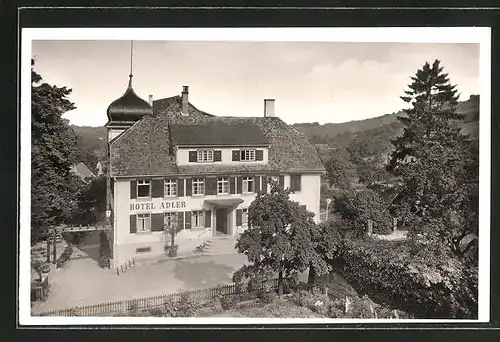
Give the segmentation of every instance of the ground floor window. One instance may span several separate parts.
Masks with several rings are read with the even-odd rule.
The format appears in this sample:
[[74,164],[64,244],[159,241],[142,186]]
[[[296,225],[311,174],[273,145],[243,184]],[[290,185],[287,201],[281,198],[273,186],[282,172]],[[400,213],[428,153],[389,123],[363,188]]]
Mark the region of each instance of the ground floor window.
[[176,225],[176,220],[177,218],[176,213],[165,213],[164,222],[165,226],[165,230],[166,229],[174,228]]
[[218,185],[217,192],[219,194],[228,194],[229,192],[229,186],[228,177],[218,177],[217,182],[217,187]]
[[151,215],[149,214],[138,214],[137,217],[137,231],[140,232],[150,231],[151,229]]
[[248,208],[244,208],[243,210],[242,208],[242,225],[244,226],[248,226]]
[[193,211],[192,214],[192,224],[193,228],[198,228],[203,227],[203,216],[204,212],[202,211]]

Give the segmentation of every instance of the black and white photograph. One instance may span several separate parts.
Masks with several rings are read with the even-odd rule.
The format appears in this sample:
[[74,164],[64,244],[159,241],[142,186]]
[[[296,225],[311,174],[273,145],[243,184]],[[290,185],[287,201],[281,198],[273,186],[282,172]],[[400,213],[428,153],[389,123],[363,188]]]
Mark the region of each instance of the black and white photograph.
[[21,324],[208,324],[368,322],[484,322],[489,320],[490,172],[490,33],[487,27],[424,28],[245,28],[23,29],[21,64],[21,180],[19,273],[19,315]]

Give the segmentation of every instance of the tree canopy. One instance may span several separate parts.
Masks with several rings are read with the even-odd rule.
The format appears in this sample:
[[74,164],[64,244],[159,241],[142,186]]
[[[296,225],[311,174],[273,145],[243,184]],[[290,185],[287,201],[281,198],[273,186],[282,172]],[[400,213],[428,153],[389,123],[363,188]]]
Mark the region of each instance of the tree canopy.
[[289,190],[282,190],[276,182],[271,182],[271,189],[269,193],[259,192],[249,208],[248,217],[248,227],[239,237],[236,246],[238,252],[245,254],[251,264],[243,267],[239,272],[235,273],[235,279],[244,276],[250,278],[256,275],[263,275],[269,272],[277,272],[280,296],[283,292],[283,279],[294,276],[310,267],[314,268],[316,274],[326,274],[329,270],[329,266],[315,247],[314,237],[316,225],[313,220],[313,214],[300,207],[299,203],[289,200]]
[[80,180],[70,172],[71,166],[75,163],[76,152],[75,147],[77,139],[67,120],[62,118],[63,114],[75,108],[74,104],[68,99],[71,89],[42,83],[42,77],[32,69],[32,100],[31,126],[32,134],[31,157],[31,214],[32,240],[36,240],[46,226],[57,224],[70,220],[76,205],[76,197],[79,189],[82,184]]
[[474,247],[476,240],[469,237],[478,235],[478,154],[477,143],[471,140],[468,135],[463,134],[459,125],[464,115],[455,113],[458,100],[457,87],[453,85],[437,59],[431,66],[428,62],[411,78],[412,82],[401,98],[411,106],[400,119],[405,126],[402,135],[393,140],[394,149],[388,169],[401,178],[398,200],[394,205],[402,222],[410,231],[410,236],[425,241],[426,245],[437,247],[446,247],[457,256],[462,257]]

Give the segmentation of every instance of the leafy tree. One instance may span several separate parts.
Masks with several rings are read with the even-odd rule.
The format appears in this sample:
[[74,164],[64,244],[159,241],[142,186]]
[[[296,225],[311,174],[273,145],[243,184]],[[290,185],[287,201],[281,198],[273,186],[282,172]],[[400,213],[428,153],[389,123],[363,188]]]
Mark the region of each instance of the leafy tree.
[[437,251],[449,251],[462,259],[475,248],[477,241],[470,236],[478,236],[478,145],[461,132],[459,125],[464,115],[456,113],[458,98],[456,86],[451,85],[447,75],[437,59],[431,66],[428,62],[417,72],[402,99],[412,107],[405,110],[406,116],[398,117],[405,126],[402,135],[392,141],[395,148],[388,167],[394,174],[401,177],[400,195],[395,207],[403,223],[410,231],[410,236]]
[[334,185],[341,189],[349,189],[351,185],[352,178],[356,177],[355,176],[355,165],[350,161],[350,157],[348,152],[344,149],[336,149],[331,152],[330,159],[326,163],[325,168],[327,172],[327,177],[329,181],[330,185]]
[[80,224],[96,224],[104,220],[106,208],[106,179],[105,174],[101,176],[93,179],[82,188],[77,197],[78,209],[73,220],[73,223]]
[[379,192],[371,189],[366,189],[362,191],[346,191],[335,199],[335,210],[343,220],[344,230],[349,230],[359,236],[365,235],[368,220],[373,220],[373,232],[379,234],[386,234],[391,232],[392,218],[388,209],[388,202]]
[[70,168],[75,161],[75,149],[76,139],[74,131],[70,127],[67,120],[62,118],[63,114],[75,108],[73,103],[69,101],[67,97],[72,91],[64,87],[52,86],[46,83],[41,83],[43,78],[32,69],[32,120],[31,127],[32,131],[31,174],[32,183],[31,192],[31,212],[32,240],[36,240],[41,236],[44,227],[65,222],[71,219],[72,213],[76,206],[76,195],[81,184],[80,180],[70,173]]
[[236,246],[238,252],[245,254],[251,264],[244,266],[241,270],[237,271],[233,277],[237,281],[243,277],[252,278],[259,275],[264,275],[270,271],[278,273],[279,296],[283,295],[283,279],[295,276],[309,267],[313,267],[317,275],[327,274],[330,268],[322,256],[315,248],[313,237],[316,226],[312,218],[312,213],[306,211],[296,202],[289,200],[289,191],[280,189],[276,182],[271,182],[271,189],[269,193],[259,192],[249,208],[248,219],[248,228],[239,236]]

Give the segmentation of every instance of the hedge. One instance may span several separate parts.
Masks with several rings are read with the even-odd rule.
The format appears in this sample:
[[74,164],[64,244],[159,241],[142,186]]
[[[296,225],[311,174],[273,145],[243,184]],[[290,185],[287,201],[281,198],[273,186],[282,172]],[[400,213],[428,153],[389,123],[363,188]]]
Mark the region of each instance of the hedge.
[[365,294],[377,301],[401,309],[421,318],[477,318],[477,305],[478,289],[477,268],[467,267],[455,258],[443,255],[435,256],[430,253],[424,257],[412,253],[408,243],[403,242],[374,240],[370,238],[361,239],[346,239],[344,250],[336,266],[348,282],[361,294]]

